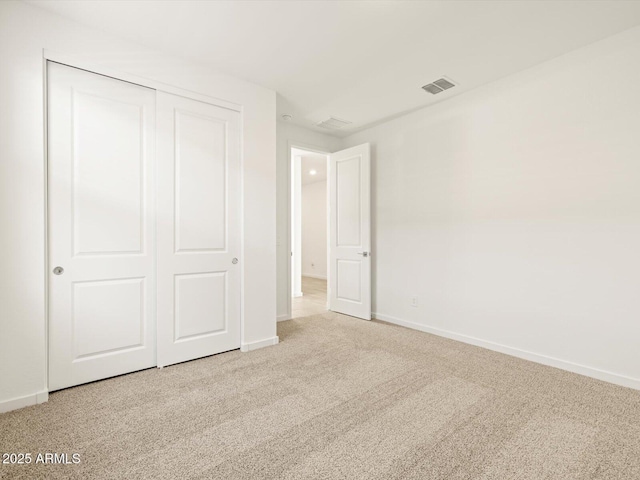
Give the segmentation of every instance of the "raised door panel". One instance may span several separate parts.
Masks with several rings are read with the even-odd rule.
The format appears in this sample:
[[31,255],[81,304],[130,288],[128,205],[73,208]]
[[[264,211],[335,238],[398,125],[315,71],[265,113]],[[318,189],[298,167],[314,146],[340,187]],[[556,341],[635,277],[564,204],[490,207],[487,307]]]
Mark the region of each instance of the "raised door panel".
[[203,337],[225,331],[226,327],[226,311],[227,297],[226,272],[209,272],[205,273],[175,275],[175,334],[174,338],[176,342]]
[[362,274],[361,269],[362,260],[352,260],[338,259],[336,263],[336,298],[340,300],[359,303],[362,299],[362,291],[361,278]]
[[144,119],[141,105],[118,101],[111,98],[75,91],[72,95],[73,113],[72,119],[73,141],[71,158],[72,166],[74,251],[75,255],[142,253],[144,245],[144,158]]
[[360,246],[362,242],[361,233],[362,224],[361,219],[361,196],[360,192],[361,188],[361,156],[357,155],[340,160],[336,162],[336,223],[337,233],[336,242],[337,246]]
[[226,183],[227,159],[227,122],[221,119],[199,115],[187,111],[175,110],[175,170],[176,252],[211,251],[226,249],[226,207],[227,187]]
[[72,331],[74,352],[74,361],[144,347],[145,326],[149,321],[145,307],[145,278],[140,278],[129,279],[107,280],[73,283],[72,317],[73,327]]

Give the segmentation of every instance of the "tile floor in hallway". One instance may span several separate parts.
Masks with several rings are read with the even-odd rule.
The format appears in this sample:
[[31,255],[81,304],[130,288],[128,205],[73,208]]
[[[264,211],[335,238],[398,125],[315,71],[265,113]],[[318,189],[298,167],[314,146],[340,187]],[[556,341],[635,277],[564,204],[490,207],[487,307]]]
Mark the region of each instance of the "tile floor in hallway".
[[327,311],[327,280],[314,278],[302,276],[302,288],[303,296],[294,298],[292,302],[292,318],[299,318],[322,313]]

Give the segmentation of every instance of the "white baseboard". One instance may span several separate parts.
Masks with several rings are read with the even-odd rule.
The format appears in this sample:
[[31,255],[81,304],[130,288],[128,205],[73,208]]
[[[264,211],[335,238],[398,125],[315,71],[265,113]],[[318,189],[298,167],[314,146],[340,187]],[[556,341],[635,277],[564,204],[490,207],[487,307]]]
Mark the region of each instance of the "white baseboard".
[[44,390],[39,392],[25,396],[3,401],[0,402],[0,413],[4,413],[10,411],[34,405],[43,403],[48,401],[48,390]]
[[288,314],[284,314],[282,315],[278,315],[277,318],[277,322],[279,322],[289,320],[291,319],[291,316]]
[[254,342],[246,343],[241,344],[241,352],[247,352],[255,350],[266,347],[275,345],[279,343],[279,336],[275,336],[270,338]]
[[412,329],[459,341],[527,360],[568,371],[637,390],[640,390],[640,379],[630,377],[552,357],[512,347],[453,332],[408,321],[374,311],[373,316],[377,319]]
[[327,280],[327,276],[325,275],[321,275],[310,273],[302,273],[303,278],[304,277],[307,277],[317,279]]
[[297,292],[293,293],[293,295],[294,298],[301,297],[303,296],[303,292]]

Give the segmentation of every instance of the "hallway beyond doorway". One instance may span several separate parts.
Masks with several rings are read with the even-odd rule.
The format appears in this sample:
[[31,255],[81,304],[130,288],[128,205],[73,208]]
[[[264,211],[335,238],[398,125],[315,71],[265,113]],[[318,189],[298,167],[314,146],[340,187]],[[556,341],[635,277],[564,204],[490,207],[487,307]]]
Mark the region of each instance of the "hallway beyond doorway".
[[327,280],[304,276],[302,278],[302,288],[303,296],[294,298],[292,304],[292,318],[299,318],[322,313],[327,311]]

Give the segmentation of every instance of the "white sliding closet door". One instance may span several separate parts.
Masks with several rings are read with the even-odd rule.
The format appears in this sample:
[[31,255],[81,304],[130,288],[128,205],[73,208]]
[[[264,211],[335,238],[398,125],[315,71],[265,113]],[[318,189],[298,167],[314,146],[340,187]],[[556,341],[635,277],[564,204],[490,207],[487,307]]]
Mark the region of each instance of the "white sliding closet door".
[[183,97],[157,92],[158,121],[158,309],[158,366],[164,366],[233,349],[240,348],[240,193],[240,116],[238,112]]
[[156,362],[155,309],[155,211],[154,206],[155,90],[50,62],[48,66],[48,114],[49,278],[49,391],[155,366]]

